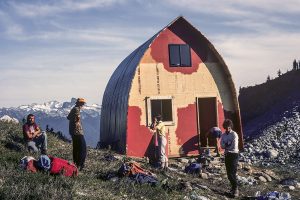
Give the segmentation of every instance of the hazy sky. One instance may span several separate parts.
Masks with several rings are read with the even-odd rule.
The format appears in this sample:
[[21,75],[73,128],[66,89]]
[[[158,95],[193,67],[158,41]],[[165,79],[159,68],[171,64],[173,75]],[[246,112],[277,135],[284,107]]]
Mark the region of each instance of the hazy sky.
[[292,68],[292,62],[294,58],[300,61],[300,0],[253,0],[249,1],[237,0],[121,0],[30,0],[23,1],[15,0],[0,0],[0,107],[8,107],[34,103],[43,103],[51,100],[66,101],[74,97],[85,97],[89,103],[101,103],[104,90],[109,78],[120,62],[136,48],[181,14],[209,39],[223,58],[231,71],[236,87],[258,84],[264,82],[268,75],[275,77],[278,70],[285,71]]

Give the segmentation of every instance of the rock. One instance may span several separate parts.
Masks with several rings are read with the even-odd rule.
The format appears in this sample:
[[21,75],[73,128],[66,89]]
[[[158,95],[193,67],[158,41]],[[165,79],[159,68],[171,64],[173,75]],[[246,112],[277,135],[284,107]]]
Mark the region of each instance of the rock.
[[244,170],[248,172],[252,173],[252,168],[249,164],[245,164],[243,167]]
[[262,177],[264,176],[259,176],[259,180],[264,183],[268,182],[267,181],[266,178]]
[[290,186],[296,186],[298,182],[296,182],[298,181],[292,178],[286,178],[288,179],[284,179],[280,181],[280,184]]
[[300,189],[300,183],[297,183],[295,186],[295,188]]
[[266,157],[272,159],[277,158],[278,154],[278,151],[277,151],[273,149],[269,149],[271,150],[267,150],[266,153]]
[[116,182],[120,179],[117,177],[113,177],[109,179],[111,180],[109,181]]
[[287,187],[291,190],[295,190],[295,188],[296,187],[292,186]]
[[269,175],[265,174],[263,174],[263,177],[269,182],[273,181],[272,180],[272,179]]
[[203,179],[208,179],[208,175],[205,173],[200,173],[200,177]]
[[204,196],[199,195],[194,192],[195,193],[191,194],[190,198],[193,200],[210,200],[210,199]]
[[185,182],[184,181],[183,186],[186,190],[193,190],[193,189],[190,182]]
[[275,180],[279,180],[279,177],[271,170],[264,170],[264,173],[268,175],[273,179]]
[[185,158],[179,158],[178,161],[182,163],[189,163],[189,160]]
[[283,200],[284,199],[290,200],[291,199],[291,195],[288,193],[284,192],[280,194],[280,198],[281,196]]

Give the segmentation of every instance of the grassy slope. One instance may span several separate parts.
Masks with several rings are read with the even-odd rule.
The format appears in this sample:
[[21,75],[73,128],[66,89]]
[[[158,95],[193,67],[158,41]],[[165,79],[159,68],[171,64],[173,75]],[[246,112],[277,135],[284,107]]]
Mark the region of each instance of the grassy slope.
[[[160,187],[151,187],[147,185],[141,186],[130,184],[125,179],[115,183],[111,181],[105,181],[103,177],[110,173],[115,173],[121,165],[121,161],[108,162],[103,159],[104,155],[111,154],[108,151],[89,149],[86,164],[86,171],[75,178],[71,178],[59,176],[52,176],[46,173],[39,172],[35,174],[21,170],[18,165],[20,160],[23,156],[28,155],[22,143],[22,138],[21,127],[15,124],[0,122],[0,195],[1,199],[78,199],[139,199],[153,197],[153,199],[164,199],[169,198],[180,199],[184,196],[179,192],[173,192],[170,194]],[[48,154],[70,160],[72,160],[72,149],[71,144],[63,142],[52,135],[48,135]],[[32,155],[36,158],[38,155]]]
[[[124,178],[116,182],[110,181],[106,181],[105,178],[109,173],[115,173],[121,165],[121,161],[107,161],[103,159],[105,155],[112,154],[111,152],[102,150],[89,149],[86,164],[86,170],[77,177],[73,178],[58,176],[52,176],[46,173],[39,172],[34,174],[21,170],[18,165],[20,160],[23,156],[28,155],[22,143],[22,135],[20,125],[2,122],[0,122],[0,199],[181,199],[194,193],[208,197],[211,199],[226,199],[223,193],[229,189],[228,182],[224,174],[220,177],[204,180],[192,175],[181,174],[170,172],[164,173],[156,172],[160,181],[164,180],[168,180],[166,185],[161,184],[156,187],[152,187],[148,185],[134,185]],[[63,142],[52,135],[48,135],[48,154],[70,160],[72,161],[71,144]],[[278,181],[265,184],[261,184],[254,186],[240,186],[242,196],[252,195],[259,190],[263,192],[278,190],[276,191],[287,191],[278,186]],[[194,186],[198,184],[205,185],[209,187],[211,191],[201,189],[185,190],[182,183],[189,181]],[[281,171],[277,173],[281,176],[287,177],[300,175],[296,172],[286,170],[285,172]],[[155,172],[147,163],[141,162],[145,168],[150,169]],[[291,192],[293,197],[300,196],[299,191]],[[246,176],[241,169],[239,173]],[[130,159],[124,157],[124,161]]]

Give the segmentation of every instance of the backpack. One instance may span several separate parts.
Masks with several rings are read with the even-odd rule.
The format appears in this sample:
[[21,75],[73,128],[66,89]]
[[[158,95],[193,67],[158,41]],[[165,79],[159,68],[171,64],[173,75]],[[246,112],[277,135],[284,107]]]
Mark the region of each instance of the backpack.
[[23,157],[20,161],[20,167],[25,170],[29,171],[33,173],[37,172],[37,162],[33,157],[29,156],[27,156]]
[[191,163],[191,164],[185,167],[185,172],[188,173],[194,174],[196,173],[200,173],[201,168],[201,164],[199,163]]
[[50,174],[57,175],[61,174],[68,177],[78,176],[78,170],[74,163],[68,161],[60,158],[54,157],[50,157],[51,161],[51,163]]
[[51,162],[50,158],[46,155],[41,155],[38,160],[37,163],[38,168],[45,171],[49,171],[49,170],[51,166]]
[[20,166],[22,169],[26,169],[29,161],[32,160],[36,160],[31,156],[24,156],[20,161]]

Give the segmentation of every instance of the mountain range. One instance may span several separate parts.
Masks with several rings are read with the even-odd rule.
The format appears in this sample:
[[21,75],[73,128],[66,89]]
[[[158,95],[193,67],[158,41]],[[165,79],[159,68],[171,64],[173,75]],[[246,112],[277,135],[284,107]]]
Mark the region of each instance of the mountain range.
[[[57,101],[51,101],[41,104],[34,103],[30,105],[23,105],[18,107],[4,108],[0,108],[0,118],[6,119],[6,121],[9,117],[14,118],[21,122],[26,119],[26,116],[31,113],[35,115],[37,124],[39,125],[42,130],[45,130],[47,125],[49,129],[53,129],[54,132],[62,132],[64,136],[70,139],[68,128],[69,122],[66,117],[72,108],[75,104],[77,98],[72,98],[70,102],[65,102],[61,103]],[[95,104],[90,105],[85,105],[81,112],[81,118],[87,144],[92,147],[96,146],[99,140],[100,126],[100,114],[101,110],[99,105]]]

